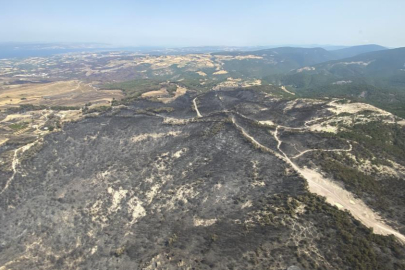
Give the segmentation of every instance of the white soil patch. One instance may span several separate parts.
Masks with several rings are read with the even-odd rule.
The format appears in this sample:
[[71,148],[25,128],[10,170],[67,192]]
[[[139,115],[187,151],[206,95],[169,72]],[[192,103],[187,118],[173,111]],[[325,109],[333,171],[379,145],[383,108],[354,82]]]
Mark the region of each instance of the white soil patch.
[[201,226],[206,227],[211,226],[216,223],[217,219],[201,219],[194,217],[193,223],[194,221],[194,226]]
[[143,206],[142,207],[142,203],[137,197],[133,196],[128,202],[129,213],[132,215],[132,219],[130,223],[133,224],[140,218],[146,215],[146,212]]
[[257,122],[263,125],[274,126],[275,124],[273,121],[269,120],[262,120],[264,121],[259,121]]
[[315,70],[315,67],[304,67],[296,70],[298,71],[296,72],[310,71]]
[[367,66],[374,61],[365,62],[361,61],[353,61],[351,62],[340,62],[333,65],[358,65]]
[[115,212],[120,209],[120,206],[121,200],[125,198],[128,192],[128,190],[125,190],[120,187],[119,190],[115,190],[112,188],[110,186],[107,190],[110,195],[111,193],[112,199],[112,205],[109,210],[111,212]]
[[252,207],[252,205],[253,205],[251,200],[249,200],[247,201],[241,205],[241,209]]
[[201,71],[199,71],[195,72],[199,75],[204,77],[208,75],[207,74]]
[[214,71],[213,75],[219,75],[225,74],[229,73],[225,70],[220,70],[215,72]]
[[188,123],[190,121],[187,119],[181,119],[177,118],[165,117],[163,121],[164,124],[179,125],[183,125]]
[[186,148],[184,148],[176,152],[172,155],[172,157],[177,159],[178,158],[179,158],[185,154],[183,153],[185,153],[189,150]]
[[325,124],[326,125],[318,124],[314,124],[309,127],[309,130],[315,132],[323,132],[334,133],[336,134],[338,130],[337,126],[333,126]]
[[331,106],[328,110],[336,114],[345,113],[355,114],[359,112],[367,110],[372,111],[378,113],[382,115],[390,116],[392,114],[369,104],[363,103],[347,103],[343,104],[337,103],[337,100],[335,100],[331,102],[327,105]]

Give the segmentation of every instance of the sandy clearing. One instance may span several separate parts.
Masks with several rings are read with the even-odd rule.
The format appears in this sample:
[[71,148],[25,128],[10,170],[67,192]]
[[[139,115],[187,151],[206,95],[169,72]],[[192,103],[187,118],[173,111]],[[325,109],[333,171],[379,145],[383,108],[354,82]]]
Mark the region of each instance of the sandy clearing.
[[306,168],[301,169],[297,167],[298,171],[307,179],[310,191],[319,195],[326,197],[327,201],[328,202],[333,205],[341,205],[341,209],[347,210],[357,219],[367,226],[373,228],[374,233],[385,235],[393,234],[405,244],[405,236],[396,231],[382,221],[381,217],[368,207],[362,200],[354,198],[354,196],[343,188],[335,183],[331,180],[326,178],[316,171]]
[[213,75],[219,75],[225,74],[229,73],[225,70],[220,70],[215,72],[214,71]]
[[199,75],[204,77],[208,75],[206,73],[201,71],[200,71],[195,72]]
[[399,125],[405,126],[405,120],[401,120],[397,122]]
[[338,205],[343,210],[347,210],[357,219],[362,222],[365,226],[373,228],[374,233],[385,235],[394,234],[401,242],[405,243],[405,236],[391,228],[391,227],[385,224],[380,217],[361,200],[356,198],[348,191],[331,180],[325,177],[317,171],[305,167],[303,168],[298,167],[281,149],[282,142],[278,137],[278,128],[277,126],[274,136],[278,143],[277,147],[284,157],[283,159],[288,163],[301,175],[307,180],[310,192],[326,197],[327,202],[333,205]]
[[371,105],[370,104],[362,103],[354,102],[356,103],[347,103],[341,104],[336,102],[339,100],[334,100],[327,104],[331,107],[327,109],[336,114],[344,113],[348,113],[355,114],[361,111],[369,110],[380,114],[388,116],[392,115],[392,114],[388,112]]
[[163,89],[152,91],[150,91],[142,94],[141,97],[147,98],[149,97],[153,97],[168,96],[169,94],[166,89],[167,88],[161,88]]
[[0,120],[0,123],[5,122],[7,122],[17,120],[26,120],[27,118],[30,119],[32,118],[32,115],[24,114],[9,114],[11,115],[7,115],[1,122]]

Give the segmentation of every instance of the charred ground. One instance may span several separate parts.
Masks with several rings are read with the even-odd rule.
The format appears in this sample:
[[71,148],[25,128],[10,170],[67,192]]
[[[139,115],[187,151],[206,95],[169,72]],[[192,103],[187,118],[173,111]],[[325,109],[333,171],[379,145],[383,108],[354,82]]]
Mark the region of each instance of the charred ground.
[[[329,109],[331,100],[295,100],[278,98],[262,92],[250,90],[212,91],[198,96],[188,93],[167,104],[151,100],[137,99],[126,105],[116,106],[106,113],[92,114],[77,122],[64,125],[61,131],[52,133],[33,143],[29,149],[14,152],[19,161],[13,163],[13,151],[21,146],[10,144],[1,146],[0,152],[8,161],[2,170],[0,204],[0,269],[54,268],[73,269],[285,269],[294,266],[303,269],[405,269],[405,247],[393,236],[383,236],[375,234],[348,213],[328,204],[323,198],[309,192],[305,179],[280,157],[275,132],[277,126],[291,127],[280,130],[281,150],[291,157],[309,149],[347,149],[346,138],[325,135],[324,130],[331,126],[329,122],[318,131],[311,129],[299,130],[313,120],[334,118],[334,114]],[[310,160],[310,154],[297,158],[297,165],[312,167],[322,166],[319,159]],[[319,155],[331,152],[313,151]],[[395,201],[401,197],[401,193],[394,196]],[[391,217],[391,224],[399,221]],[[196,117],[196,108],[202,116]]]

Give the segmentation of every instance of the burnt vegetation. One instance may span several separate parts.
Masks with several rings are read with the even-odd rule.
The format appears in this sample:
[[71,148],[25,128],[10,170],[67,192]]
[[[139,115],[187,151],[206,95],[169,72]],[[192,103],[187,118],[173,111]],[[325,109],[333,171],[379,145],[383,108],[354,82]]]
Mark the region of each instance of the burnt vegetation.
[[[6,160],[0,167],[4,179],[0,198],[1,238],[0,261],[2,265],[9,263],[15,269],[33,268],[134,269],[154,268],[161,269],[268,269],[272,267],[284,269],[293,266],[305,269],[405,269],[405,247],[393,236],[376,235],[348,213],[328,204],[325,199],[309,192],[306,181],[287,164],[268,150],[277,151],[277,142],[271,134],[276,130],[273,125],[260,124],[254,120],[266,120],[298,126],[311,117],[324,116],[320,105],[315,105],[313,110],[300,104],[285,114],[284,109],[293,99],[265,98],[266,93],[251,89],[210,92],[198,96],[198,105],[203,116],[197,119],[196,112],[191,109],[194,96],[186,95],[168,104],[136,98],[120,109],[95,107],[100,114],[61,127],[62,132],[53,132],[26,151],[17,152],[18,163],[16,172],[12,166],[14,156],[10,150],[2,146],[0,156]],[[350,132],[340,133],[332,140],[328,134],[280,133],[284,141],[304,147],[316,147],[316,140],[322,139],[325,147],[328,141],[338,146],[347,139],[359,142],[353,149],[367,155],[381,150],[381,161],[386,155],[401,160],[402,131],[393,127],[384,131],[371,123],[366,126],[357,126]],[[341,155],[323,152],[313,152],[314,162],[321,161],[322,168],[358,196],[376,196],[375,203],[369,204],[378,209],[391,209],[383,204],[388,195],[400,201],[402,194],[398,189],[390,189],[370,176],[355,170]],[[232,121],[231,117],[266,149],[253,144]],[[364,139],[366,132],[374,134],[374,138]],[[402,187],[400,180],[389,180],[397,185]],[[282,94],[271,88],[267,93]],[[157,83],[147,90],[161,88]],[[301,163],[314,164],[304,159]],[[389,147],[394,141],[395,147]]]

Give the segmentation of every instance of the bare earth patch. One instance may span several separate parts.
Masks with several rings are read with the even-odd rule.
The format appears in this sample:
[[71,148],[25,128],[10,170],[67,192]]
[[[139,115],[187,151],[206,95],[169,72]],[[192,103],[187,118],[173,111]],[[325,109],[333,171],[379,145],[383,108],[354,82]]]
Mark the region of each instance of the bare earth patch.
[[213,73],[213,75],[218,75],[227,74],[228,72],[224,70],[220,70],[218,71]]
[[329,103],[329,107],[330,106],[329,110],[337,114],[344,113],[349,113],[353,114],[358,113],[358,112],[367,110],[382,114],[383,115],[391,115],[391,113],[385,111],[369,104],[363,103],[347,103],[341,104],[343,103],[337,103],[337,101],[335,100]]
[[179,97],[183,95],[187,92],[187,88],[183,87],[179,85],[177,85],[177,88],[175,93],[173,97],[165,98],[167,97],[157,98],[164,103],[169,103],[173,101]]
[[75,81],[64,81],[42,84],[31,84],[14,86],[9,88],[0,90],[0,109],[2,108],[15,107],[26,104],[53,106],[81,106],[89,102],[96,104],[108,104],[113,98],[120,99],[124,96],[120,90],[99,90],[90,84],[86,84],[82,82],[74,80]]
[[166,89],[167,88],[162,88],[162,89],[154,91],[150,91],[142,94],[141,97],[147,98],[152,97],[158,97],[165,96],[169,95],[169,94]]
[[212,225],[216,223],[217,219],[203,219],[195,218],[194,216],[194,226],[202,226],[207,227]]
[[207,74],[201,71],[199,71],[195,72],[199,75],[204,77],[208,75]]

